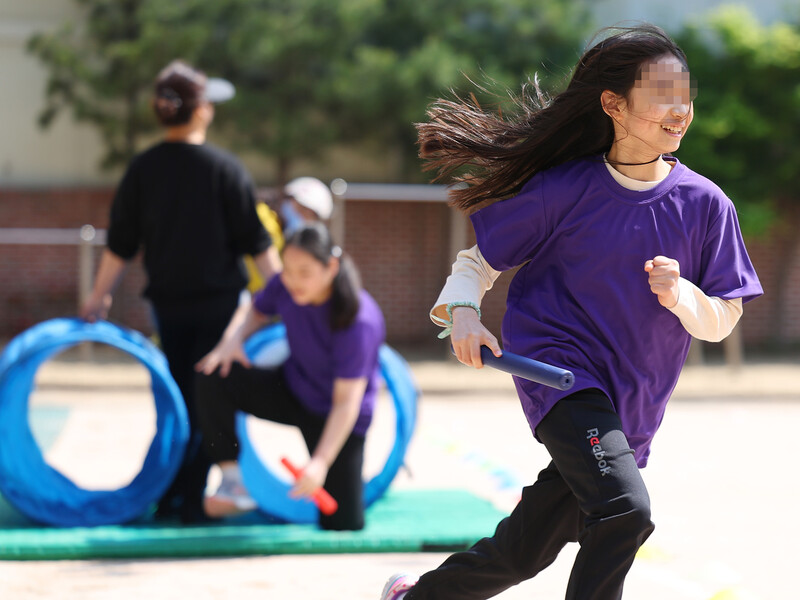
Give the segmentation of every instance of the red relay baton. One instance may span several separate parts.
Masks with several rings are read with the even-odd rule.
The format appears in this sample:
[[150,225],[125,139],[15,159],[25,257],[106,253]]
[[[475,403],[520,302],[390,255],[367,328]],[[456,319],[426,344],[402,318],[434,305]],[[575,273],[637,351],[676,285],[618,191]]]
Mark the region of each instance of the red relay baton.
[[[338,503],[324,488],[320,487],[313,493],[311,497],[314,502],[322,513],[329,516],[335,513],[338,509]],[[294,476],[295,480],[299,479],[302,475],[302,471],[289,461],[287,457],[282,457],[281,462],[290,472]]]

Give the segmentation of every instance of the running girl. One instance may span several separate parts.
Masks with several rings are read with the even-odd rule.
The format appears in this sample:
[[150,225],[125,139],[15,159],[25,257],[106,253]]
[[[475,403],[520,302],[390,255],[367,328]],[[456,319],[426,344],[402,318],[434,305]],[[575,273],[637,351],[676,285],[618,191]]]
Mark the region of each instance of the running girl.
[[687,354],[691,337],[717,341],[729,334],[742,313],[742,304],[763,292],[743,244],[734,207],[719,188],[672,157],[691,123],[695,92],[684,53],[656,26],[619,29],[589,49],[581,58],[565,91],[548,102],[535,82],[525,87],[515,115],[505,119],[468,102],[439,100],[429,111],[430,122],[418,125],[421,154],[441,178],[466,165],[472,168],[459,178],[469,186],[452,191],[452,203],[470,212],[478,246],[460,253],[431,316],[451,329],[452,344],[461,363],[481,368],[480,344],[502,354],[495,337],[480,324],[479,302],[500,272],[522,265],[510,286],[502,331],[505,349],[571,369],[577,378],[573,390],[566,392],[514,379],[531,430],[553,458],[492,537],[448,558],[439,568],[420,577],[395,576],[385,585],[383,600],[486,599],[530,577],[551,564],[567,541],[581,542],[565,596],[572,600],[612,600],[621,598],[624,580],[639,547],[652,532],[649,497],[640,472]]
[[[236,313],[216,348],[198,363],[197,390],[198,411],[207,453],[221,468],[223,476],[219,490],[204,502],[208,516],[219,517],[257,508],[242,482],[237,464],[238,444],[235,429],[235,414],[238,409],[268,420],[299,427],[311,455],[291,494],[308,498],[321,485],[339,502],[339,510],[331,516],[320,515],[321,528],[354,531],[364,526],[362,469],[365,435],[371,420],[379,383],[378,352],[385,335],[383,316],[376,302],[361,286],[355,265],[332,241],[324,225],[317,223],[300,228],[287,239],[283,252],[284,267],[251,302]],[[273,316],[279,316],[285,325],[291,355],[281,367],[272,370],[251,368],[243,349],[243,341]]]

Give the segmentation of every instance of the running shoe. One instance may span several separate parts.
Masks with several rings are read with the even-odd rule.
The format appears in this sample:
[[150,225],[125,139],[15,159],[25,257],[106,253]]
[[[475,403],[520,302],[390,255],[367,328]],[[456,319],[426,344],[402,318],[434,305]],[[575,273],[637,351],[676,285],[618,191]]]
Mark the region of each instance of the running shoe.
[[417,578],[411,575],[403,573],[399,573],[390,577],[383,589],[380,600],[402,600],[406,594],[417,582]]
[[203,507],[205,513],[210,517],[215,518],[219,518],[241,514],[255,510],[258,505],[241,482],[226,481],[223,477],[223,480],[215,494],[205,497]]

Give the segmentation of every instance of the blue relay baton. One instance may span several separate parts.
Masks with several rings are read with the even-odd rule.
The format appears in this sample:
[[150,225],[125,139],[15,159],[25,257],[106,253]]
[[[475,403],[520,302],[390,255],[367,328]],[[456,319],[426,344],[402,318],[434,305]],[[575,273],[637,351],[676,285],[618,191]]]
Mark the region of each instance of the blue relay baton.
[[571,371],[557,367],[516,354],[504,350],[502,357],[496,357],[488,347],[481,345],[481,359],[485,365],[537,383],[565,391],[570,389],[574,385],[575,377]]

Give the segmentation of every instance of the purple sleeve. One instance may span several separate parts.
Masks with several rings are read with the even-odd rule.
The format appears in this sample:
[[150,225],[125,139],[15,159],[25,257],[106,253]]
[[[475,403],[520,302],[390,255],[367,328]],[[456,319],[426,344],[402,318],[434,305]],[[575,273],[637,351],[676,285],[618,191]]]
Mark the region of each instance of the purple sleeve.
[[253,300],[254,307],[262,314],[270,316],[278,314],[277,302],[277,298],[281,290],[284,289],[278,273],[271,278],[263,288],[254,295]]
[[379,348],[383,341],[383,324],[373,319],[359,319],[346,329],[338,332],[334,336],[334,359],[333,372],[334,378],[340,378],[347,379],[363,377],[370,377],[377,367]]
[[742,302],[747,302],[763,294],[763,290],[745,247],[734,206],[726,197],[722,200],[720,213],[710,226],[702,251],[702,270],[698,286],[708,295],[725,299],[742,298]]
[[533,177],[524,187],[520,194],[512,198],[496,202],[476,212],[470,217],[475,231],[478,246],[482,254],[493,268],[499,271],[509,270],[525,262],[533,257],[547,237],[547,225],[543,197],[543,175],[539,174]]

